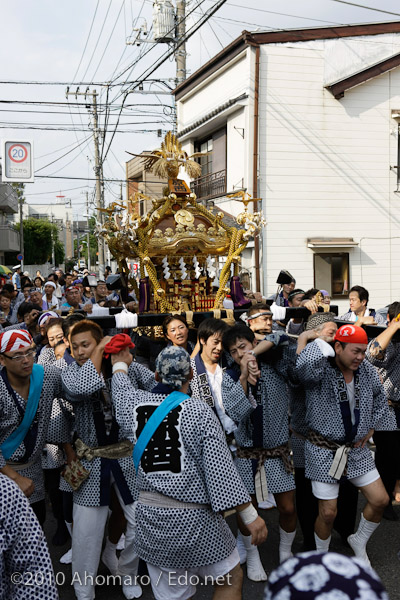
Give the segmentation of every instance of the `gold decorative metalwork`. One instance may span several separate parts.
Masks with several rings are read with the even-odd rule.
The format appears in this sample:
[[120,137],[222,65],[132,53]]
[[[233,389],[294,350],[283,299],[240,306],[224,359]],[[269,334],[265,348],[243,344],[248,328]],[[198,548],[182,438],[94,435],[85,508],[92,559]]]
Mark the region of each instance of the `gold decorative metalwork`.
[[168,132],[164,140],[161,144],[161,149],[140,155],[129,153],[134,156],[144,156],[145,162],[144,169],[152,172],[161,178],[172,179],[178,179],[179,170],[182,166],[188,175],[194,179],[200,177],[201,173],[201,166],[192,159],[200,156],[204,156],[204,153],[195,153],[190,156],[183,150],[180,142],[172,132]]
[[[129,278],[130,274],[126,260],[137,258],[140,264],[140,276],[144,277],[147,273],[151,282],[156,308],[164,313],[183,308],[195,310],[219,309],[228,288],[232,263],[236,275],[240,256],[249,241],[265,223],[260,213],[248,213],[248,205],[252,196],[243,192],[228,197],[235,197],[244,203],[246,209],[237,218],[240,229],[228,226],[224,221],[224,213],[220,212],[216,215],[197,202],[196,195],[180,184],[185,182],[176,179],[182,166],[191,178],[200,176],[200,165],[191,159],[200,154],[189,157],[173,134],[169,131],[160,149],[145,155],[145,168],[162,177],[167,177],[183,190],[176,194],[167,192],[161,199],[152,199],[152,209],[144,216],[140,217],[135,211],[138,202],[149,198],[137,192],[127,203],[114,203],[104,210],[107,217],[103,226],[99,228],[97,233],[105,238],[112,254],[118,262],[119,269]],[[226,261],[220,275],[218,291],[214,294],[211,288],[211,280],[204,276],[196,280],[193,260],[194,256],[205,271],[206,259],[210,257],[226,256]],[[171,274],[168,280],[162,279],[162,259],[168,257],[168,264]],[[183,258],[188,274],[188,279],[180,281],[179,261]],[[136,280],[130,280],[138,294]]]

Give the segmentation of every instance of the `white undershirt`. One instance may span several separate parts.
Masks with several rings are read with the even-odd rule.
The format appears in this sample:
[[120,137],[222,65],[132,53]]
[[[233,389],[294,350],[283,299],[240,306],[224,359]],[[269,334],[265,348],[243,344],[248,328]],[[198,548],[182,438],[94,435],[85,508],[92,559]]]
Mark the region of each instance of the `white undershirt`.
[[[351,314],[348,320],[352,322],[356,322],[358,320],[358,316],[352,311],[351,310]],[[364,318],[365,317],[371,316],[370,315],[369,309],[366,309],[364,314]]]
[[355,423],[355,413],[354,415],[355,407],[355,394],[354,377],[350,383],[346,383],[347,389],[347,394],[349,402],[350,408],[352,425],[356,424]]
[[223,371],[219,364],[214,373],[212,373],[206,369],[207,374],[209,383],[215,403],[215,408],[220,421],[222,425],[224,430],[229,434],[236,430],[237,427],[233,420],[226,414],[223,404],[222,399],[222,394],[221,390],[222,384]]

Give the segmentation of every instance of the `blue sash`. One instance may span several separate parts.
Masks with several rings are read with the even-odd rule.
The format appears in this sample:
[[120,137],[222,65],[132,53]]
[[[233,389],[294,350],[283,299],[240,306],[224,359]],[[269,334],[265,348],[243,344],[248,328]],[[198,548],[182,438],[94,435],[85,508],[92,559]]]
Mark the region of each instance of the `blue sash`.
[[133,452],[133,459],[135,468],[137,472],[142,455],[155,432],[164,419],[169,413],[186,399],[191,397],[179,391],[174,391],[166,397],[153,413],[145,425],[135,445]]
[[355,401],[354,416],[355,424],[352,423],[350,405],[347,392],[347,386],[343,376],[338,368],[336,369],[336,373],[339,397],[339,405],[344,426],[345,432],[345,442],[348,443],[352,442],[356,438],[358,427],[360,420],[360,392],[359,373],[357,370],[354,376]]
[[[42,390],[44,375],[44,370],[43,366],[34,363],[30,379],[29,393],[26,407],[22,421],[18,427],[8,437],[1,446],[1,450],[3,455],[6,460],[10,458],[15,451],[23,442],[31,426],[37,411]],[[3,378],[10,392],[10,386],[8,381],[2,373]],[[13,398],[16,399],[15,393],[12,393]]]

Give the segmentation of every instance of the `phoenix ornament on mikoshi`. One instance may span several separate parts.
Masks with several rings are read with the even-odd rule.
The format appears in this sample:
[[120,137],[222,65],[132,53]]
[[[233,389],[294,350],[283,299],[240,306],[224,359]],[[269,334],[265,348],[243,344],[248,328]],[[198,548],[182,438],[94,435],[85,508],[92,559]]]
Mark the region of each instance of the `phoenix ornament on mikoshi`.
[[191,179],[195,179],[201,176],[201,165],[193,159],[201,157],[206,155],[206,153],[195,153],[189,156],[186,151],[183,150],[180,142],[172,132],[167,132],[165,139],[161,144],[161,149],[139,155],[127,152],[133,156],[143,156],[145,170],[150,171],[161,178],[168,179],[169,188],[170,192],[179,195],[190,193],[189,189],[183,180],[178,180],[179,171],[182,166]]

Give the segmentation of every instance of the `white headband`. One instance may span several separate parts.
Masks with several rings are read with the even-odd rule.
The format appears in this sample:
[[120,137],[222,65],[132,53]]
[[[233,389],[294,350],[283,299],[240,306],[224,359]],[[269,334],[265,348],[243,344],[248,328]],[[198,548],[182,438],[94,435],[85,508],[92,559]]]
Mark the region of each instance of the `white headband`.
[[261,316],[265,315],[270,316],[272,317],[273,315],[272,311],[262,311],[264,312],[259,312],[254,314],[250,316],[246,316],[245,320],[247,321],[252,320]]
[[38,325],[41,326],[45,324],[49,318],[58,318],[59,316],[56,312],[52,311],[47,311],[43,313],[42,313],[39,318],[38,321]]

